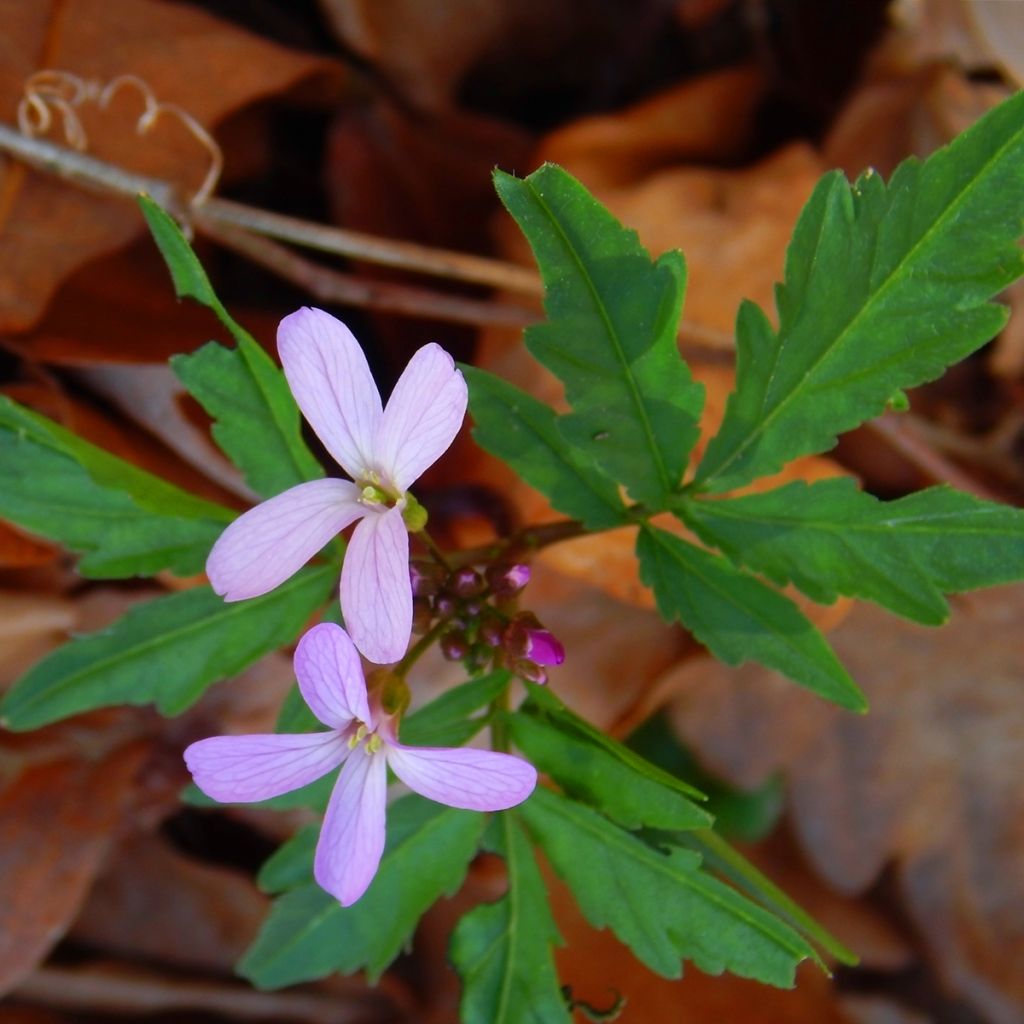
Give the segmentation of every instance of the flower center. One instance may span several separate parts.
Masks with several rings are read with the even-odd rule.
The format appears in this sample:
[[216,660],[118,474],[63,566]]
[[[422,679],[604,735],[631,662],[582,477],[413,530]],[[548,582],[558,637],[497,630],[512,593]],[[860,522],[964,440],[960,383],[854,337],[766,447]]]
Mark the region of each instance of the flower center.
[[348,741],[348,745],[351,750],[355,750],[358,746],[363,745],[367,754],[372,754],[377,752],[381,748],[383,741],[376,731],[371,731],[367,725],[360,722],[356,730],[350,737]]

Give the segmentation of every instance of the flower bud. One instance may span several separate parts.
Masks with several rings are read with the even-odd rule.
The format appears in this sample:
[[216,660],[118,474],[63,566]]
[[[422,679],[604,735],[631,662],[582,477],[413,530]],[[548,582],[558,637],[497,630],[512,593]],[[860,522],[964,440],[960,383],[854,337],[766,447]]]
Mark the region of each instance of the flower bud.
[[476,570],[468,567],[456,571],[451,576],[449,582],[449,588],[456,595],[463,598],[476,596],[482,593],[487,588],[484,580]]
[[532,613],[523,613],[515,618],[506,630],[504,639],[506,648],[514,657],[526,659],[540,665],[559,665],[564,661],[565,655],[563,646],[551,632],[544,629]]
[[501,646],[505,630],[503,623],[499,620],[495,618],[485,618],[480,622],[478,633],[480,640],[489,647],[494,648]]
[[445,594],[441,594],[434,599],[434,609],[436,614],[440,617],[447,617],[452,615],[457,609],[457,602],[451,597]]
[[495,595],[499,597],[511,597],[523,589],[531,579],[531,571],[528,565],[520,563],[510,565],[506,563],[499,563],[487,568],[487,581]]
[[434,563],[420,560],[415,560],[410,563],[410,578],[414,597],[428,597],[437,593],[444,578],[444,570]]
[[415,597],[413,600],[413,609],[412,632],[418,634],[425,634],[429,629],[433,619],[433,610],[428,598],[421,597]]
[[439,642],[439,647],[443,657],[451,661],[457,661],[463,659],[469,651],[469,645],[464,633],[459,630],[451,630],[442,635]]
[[545,685],[548,680],[547,672],[544,668],[534,662],[523,659],[514,663],[512,667],[515,674],[526,681],[538,685]]

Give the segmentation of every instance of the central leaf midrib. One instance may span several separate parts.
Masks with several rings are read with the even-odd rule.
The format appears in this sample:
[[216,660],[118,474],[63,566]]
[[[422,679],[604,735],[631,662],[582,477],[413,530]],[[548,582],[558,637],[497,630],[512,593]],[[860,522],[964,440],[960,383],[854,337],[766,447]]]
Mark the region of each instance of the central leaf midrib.
[[623,368],[628,391],[644,433],[664,492],[668,493],[674,487],[656,441],[647,411],[625,355],[622,345],[603,300],[578,252],[552,211],[532,182],[526,181],[537,202],[557,234],[563,241],[565,247],[580,273],[592,298],[616,354]]
[[[717,469],[702,479],[706,483],[723,475],[755,441],[764,434],[789,403],[801,395],[804,384],[829,356],[841,346],[847,336],[890,289],[894,282],[903,280],[906,269],[919,252],[960,208],[968,196],[990,170],[1018,140],[1019,131],[1010,136],[966,183],[941,213],[911,247],[876,290],[835,337],[831,345],[821,352],[803,374],[799,383],[769,411]],[[886,183],[886,212],[876,226],[876,234],[891,212],[891,194]],[[779,352],[788,339],[779,329]],[[844,178],[839,187],[851,188]],[[921,169],[923,173],[927,163]]]

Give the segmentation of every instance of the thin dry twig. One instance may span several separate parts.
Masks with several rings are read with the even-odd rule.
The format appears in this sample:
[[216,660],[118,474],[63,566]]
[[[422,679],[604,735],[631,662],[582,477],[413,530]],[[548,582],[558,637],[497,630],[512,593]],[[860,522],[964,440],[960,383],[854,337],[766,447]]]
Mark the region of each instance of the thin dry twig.
[[199,232],[299,286],[322,301],[385,310],[394,313],[480,326],[495,325],[520,328],[539,319],[536,313],[523,307],[475,300],[396,283],[362,279],[324,267],[305,259],[286,247],[246,231],[220,224],[202,217],[196,217],[196,227]]

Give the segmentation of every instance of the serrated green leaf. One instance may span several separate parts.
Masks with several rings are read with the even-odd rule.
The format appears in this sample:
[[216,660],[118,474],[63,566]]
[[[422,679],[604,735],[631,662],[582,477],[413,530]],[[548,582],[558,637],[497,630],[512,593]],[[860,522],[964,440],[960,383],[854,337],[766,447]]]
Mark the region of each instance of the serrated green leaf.
[[558,429],[556,412],[548,406],[493,374],[463,365],[469,388],[469,407],[474,420],[473,437],[481,447],[507,463],[529,484],[547,497],[555,509],[580,521],[590,530],[606,529],[629,521],[616,484],[565,441]]
[[710,442],[695,477],[699,486],[719,492],[732,489],[775,471],[792,458],[831,448],[837,435],[882,412],[896,393],[935,378],[990,339],[1006,321],[1006,310],[987,301],[1024,272],[1024,256],[1016,244],[1024,229],[1024,93],[1011,98],[923,163],[913,158],[900,165],[888,186],[869,170],[852,187],[838,171],[824,177],[800,217],[787,256],[785,282],[777,291],[779,329],[776,333],[760,309],[748,303],[741,309],[737,324],[737,390],[730,399],[720,431]]
[[191,298],[212,310],[237,341],[251,337],[230,315],[217,296],[201,263],[175,220],[147,194],[137,196],[137,201],[156,244],[170,272],[177,296]]
[[164,715],[178,714],[195,701],[210,684],[237,673],[268,652],[293,639],[316,608],[325,600],[338,572],[334,566],[305,569],[266,596],[227,604],[207,587],[199,587],[139,604],[105,630],[73,639],[37,663],[11,689],[0,704],[2,725],[17,731],[31,729],[91,709],[120,704],[155,704]]
[[677,334],[685,285],[685,267],[680,253],[671,251],[653,263],[634,232],[623,227],[582,185],[561,169],[549,163],[522,180],[497,171],[494,179],[498,194],[530,242],[545,284],[548,322],[526,330],[528,350],[563,382],[572,412],[558,419],[561,434],[589,460],[601,467],[611,479],[624,485],[634,499],[660,510],[678,483],[698,433],[697,422],[703,403],[703,386],[694,382],[677,349]]
[[388,808],[387,843],[377,875],[362,899],[346,909],[311,881],[276,900],[270,915],[237,969],[259,988],[274,988],[322,977],[336,971],[348,974],[363,967],[374,982],[409,941],[421,915],[441,896],[453,893],[463,882],[469,861],[475,853],[487,818],[479,813],[445,807],[411,794]]
[[548,895],[528,842],[510,812],[497,815],[488,834],[497,838],[489,847],[504,857],[508,874],[508,893],[498,901],[476,908],[460,920],[451,938],[450,957],[463,982],[460,1019],[463,1024],[570,1024],[570,1015],[560,990],[550,948],[562,942],[548,906]]
[[505,670],[498,670],[449,690],[422,708],[404,718],[399,729],[402,743],[413,746],[462,746],[486,724],[486,718],[470,718],[471,715],[498,697],[508,685],[511,674]]
[[860,490],[852,478],[834,478],[811,483],[795,482],[769,492],[730,499],[689,501],[679,506],[678,514],[705,542],[717,546],[735,562],[762,573],[780,585],[791,582],[816,601],[831,603],[839,594],[871,600],[913,621],[935,625],[948,619],[949,607],[943,595],[1024,579],[1024,511],[937,486],[888,503]]
[[618,742],[570,710],[548,687],[525,683],[529,698],[521,710],[528,713],[541,715],[554,721],[560,730],[575,735],[600,748],[631,771],[647,778],[663,787],[677,792],[688,799],[705,800],[702,792],[682,779],[663,770],[623,744]]
[[561,730],[550,720],[519,713],[506,718],[513,741],[536,768],[550,776],[573,798],[592,805],[624,827],[631,829],[648,827],[671,830],[703,829],[712,825],[712,817],[679,792],[628,766],[604,747],[582,737],[574,730]]
[[59,543],[84,556],[77,567],[85,577],[120,578],[136,575],[150,575],[166,569],[183,576],[201,572],[209,551],[233,513],[227,509],[198,499],[75,436],[51,421],[0,396],[0,516],[29,531]]
[[98,485],[128,494],[139,507],[157,514],[202,520],[208,519],[223,523],[229,522],[237,515],[234,511],[191,494],[90,443],[46,417],[14,402],[5,396],[0,396],[0,428],[6,428],[19,438],[64,455],[80,465]]
[[716,879],[699,870],[700,858],[691,851],[674,847],[663,853],[586,807],[539,787],[519,811],[557,873],[567,882],[587,919],[596,927],[610,927],[644,964],[665,977],[680,977],[682,970],[681,959],[692,960],[704,973],[717,974],[726,971],[780,987],[792,987],[797,963],[815,956],[813,949],[791,928]]
[[214,420],[212,434],[220,448],[242,471],[248,484],[261,496],[271,496],[300,483],[324,476],[323,469],[307,448],[301,436],[299,412],[282,372],[262,348],[249,338],[241,337],[236,349],[229,349],[215,342],[210,342],[190,355],[175,356],[171,360],[172,370]]
[[723,662],[734,666],[751,659],[785,674],[798,683],[850,710],[865,711],[867,702],[822,635],[791,600],[721,558],[660,529],[643,526],[636,541],[642,581],[654,591],[659,613],[668,621],[678,619]]

